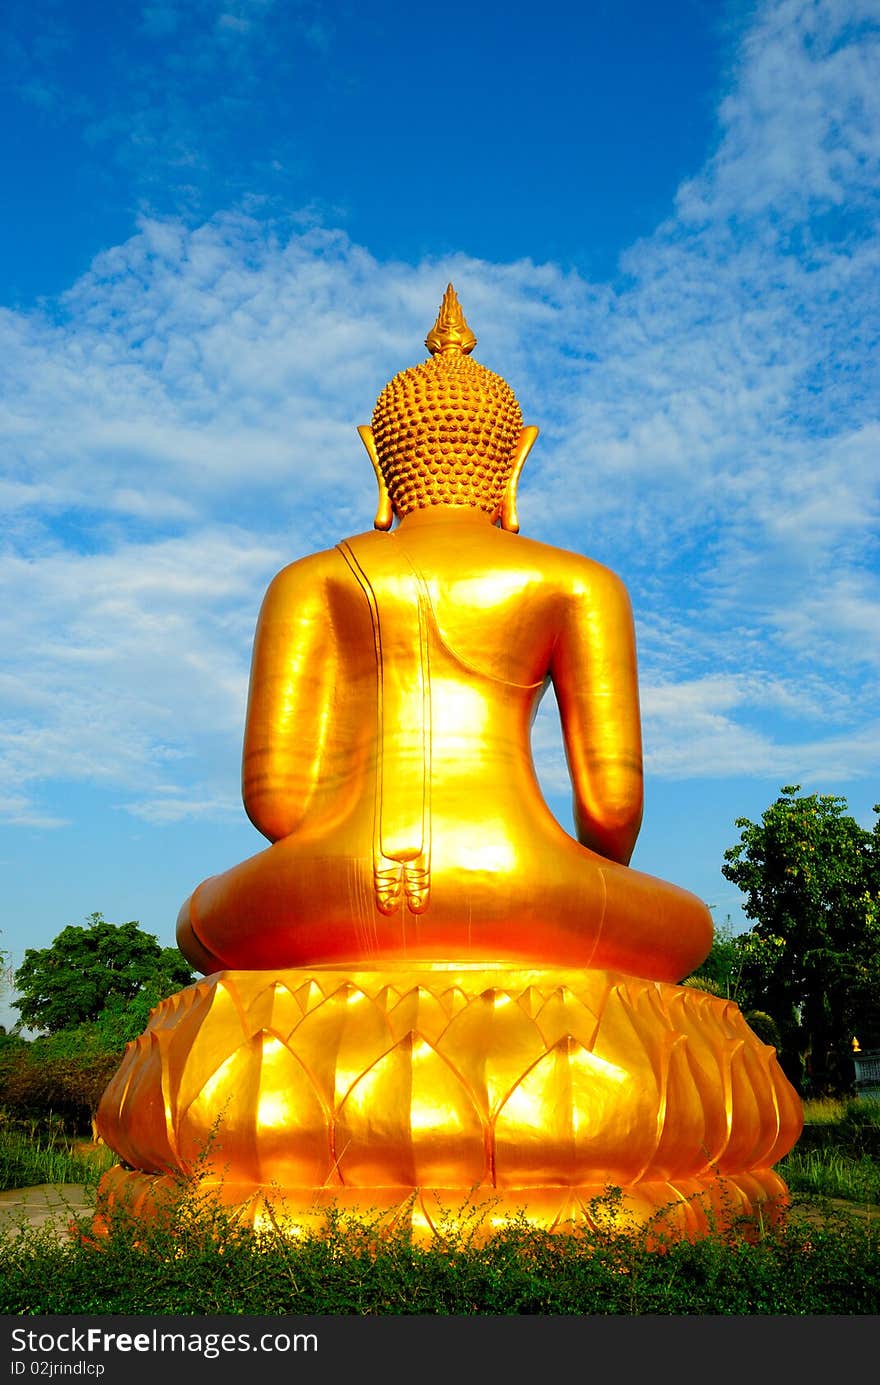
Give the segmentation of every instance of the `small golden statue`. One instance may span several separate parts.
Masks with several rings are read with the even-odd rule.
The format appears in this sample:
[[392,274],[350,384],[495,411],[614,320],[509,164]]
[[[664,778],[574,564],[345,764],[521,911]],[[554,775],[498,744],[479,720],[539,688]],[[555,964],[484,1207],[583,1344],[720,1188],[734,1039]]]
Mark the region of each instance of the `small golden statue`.
[[[358,429],[375,469],[380,496],[374,529],[286,567],[270,584],[256,630],[244,745],[243,794],[247,814],[272,845],[198,888],[179,912],[178,946],[207,979],[159,1005],[107,1090],[98,1119],[104,1138],[125,1162],[104,1178],[107,1197],[155,1209],[171,1174],[190,1171],[207,1147],[207,1180],[224,1200],[301,1228],[331,1202],[360,1214],[374,1212],[428,1235],[462,1199],[484,1211],[487,1230],[513,1211],[554,1230],[594,1224],[596,1199],[612,1184],[637,1225],[661,1214],[675,1235],[701,1234],[712,1220],[773,1219],[787,1194],[773,1167],[800,1135],[801,1107],[770,1049],[754,1036],[734,1003],[676,984],[700,964],[713,941],[710,912],[693,894],[628,866],[641,822],[643,781],[635,644],[631,608],[622,582],[598,562],[521,537],[516,510],[518,477],[535,437],[507,383],[470,357],[476,343],[450,284],[427,342],[430,359],[399,374],[381,391],[370,426]],[[551,814],[534,775],[529,730],[548,684],[555,688],[573,791],[576,841]]]

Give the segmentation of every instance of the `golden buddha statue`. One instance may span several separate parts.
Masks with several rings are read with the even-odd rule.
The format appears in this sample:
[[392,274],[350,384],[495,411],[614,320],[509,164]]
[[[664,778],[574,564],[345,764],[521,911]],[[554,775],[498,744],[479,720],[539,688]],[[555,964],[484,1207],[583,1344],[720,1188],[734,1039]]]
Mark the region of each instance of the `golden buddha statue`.
[[[679,981],[704,958],[713,940],[710,912],[694,895],[628,867],[642,817],[642,763],[634,630],[629,601],[619,578],[596,562],[519,535],[515,496],[520,472],[538,429],[525,427],[509,385],[470,357],[474,342],[450,285],[428,342],[430,361],[401,373],[381,392],[370,427],[359,429],[375,468],[381,494],[375,529],[286,567],[270,585],[257,627],[244,748],[243,795],[248,816],[274,846],[200,886],[180,912],[177,943],[198,970],[450,960],[612,968],[653,979]],[[553,682],[573,786],[578,842],[562,829],[542,797],[531,758],[530,730],[540,699]]]
[[[520,535],[516,485],[534,438],[507,383],[470,357],[475,341],[450,284],[427,342],[430,358],[392,378],[360,433],[376,472],[380,498],[374,528],[282,569],[266,593],[255,636],[243,755],[243,804],[270,847],[199,886],[179,911],[178,946],[206,979],[159,1006],[104,1095],[98,1127],[125,1163],[104,1178],[105,1195],[154,1209],[170,1173],[189,1171],[222,1116],[213,1185],[259,1218],[270,1190],[286,1199],[286,1220],[296,1229],[331,1200],[356,1212],[377,1206],[420,1231],[436,1230],[437,1207],[477,1189],[490,1226],[511,1210],[552,1228],[594,1224],[593,1200],[610,1183],[623,1188],[628,1212],[640,1225],[670,1209],[674,1234],[703,1234],[711,1220],[772,1220],[785,1204],[785,1187],[772,1168],[801,1132],[801,1109],[770,1048],[760,1043],[733,1003],[677,984],[703,961],[713,939],[710,912],[693,894],[629,867],[641,821],[643,778],[633,615],[623,584],[607,567]],[[541,794],[531,755],[530,731],[541,697],[553,683],[572,783],[577,841],[560,826]]]

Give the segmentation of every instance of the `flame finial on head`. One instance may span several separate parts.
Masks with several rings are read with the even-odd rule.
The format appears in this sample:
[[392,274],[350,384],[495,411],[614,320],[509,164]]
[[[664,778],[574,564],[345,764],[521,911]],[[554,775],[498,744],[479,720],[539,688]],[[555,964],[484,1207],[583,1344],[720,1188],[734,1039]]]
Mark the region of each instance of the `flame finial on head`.
[[477,340],[466,321],[458,299],[451,282],[447,287],[435,322],[424,343],[432,355],[453,353],[467,355],[473,350]]

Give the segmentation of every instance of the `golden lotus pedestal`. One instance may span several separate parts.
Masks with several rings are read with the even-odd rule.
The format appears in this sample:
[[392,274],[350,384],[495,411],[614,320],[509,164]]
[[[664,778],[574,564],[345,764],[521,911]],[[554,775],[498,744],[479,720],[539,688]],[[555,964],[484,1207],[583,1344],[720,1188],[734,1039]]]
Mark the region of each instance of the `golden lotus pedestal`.
[[770,1048],[758,1040],[735,1004],[695,989],[602,971],[436,965],[417,967],[216,972],[154,1009],[147,1029],[128,1049],[100,1104],[100,1135],[123,1161],[105,1175],[100,1189],[105,1209],[124,1206],[140,1217],[155,1216],[184,1174],[255,1227],[271,1223],[294,1235],[319,1228],[330,1211],[387,1226],[408,1226],[419,1240],[464,1226],[486,1235],[517,1216],[549,1232],[654,1225],[671,1237],[700,1237],[713,1228],[773,1224],[787,1203],[786,1187],[772,1166],[794,1145],[803,1124],[800,1104]]

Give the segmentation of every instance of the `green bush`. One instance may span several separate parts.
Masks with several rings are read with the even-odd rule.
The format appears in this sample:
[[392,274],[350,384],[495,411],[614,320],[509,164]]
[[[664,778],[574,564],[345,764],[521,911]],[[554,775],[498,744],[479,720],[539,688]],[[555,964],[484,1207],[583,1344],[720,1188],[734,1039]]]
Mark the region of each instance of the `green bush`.
[[[323,1228],[300,1238],[250,1230],[183,1182],[163,1224],[151,1226],[114,1213],[106,1238],[95,1238],[90,1217],[79,1221],[81,1234],[65,1241],[23,1225],[0,1234],[0,1312],[8,1314],[261,1314],[330,1315],[373,1314],[518,1315],[874,1315],[880,1298],[880,1216],[824,1211],[814,1198],[843,1198],[872,1212],[880,1203],[880,1164],[864,1153],[862,1143],[880,1130],[880,1104],[856,1101],[808,1108],[806,1130],[825,1142],[813,1151],[799,1143],[779,1167],[795,1198],[784,1227],[756,1236],[746,1229],[692,1243],[658,1243],[649,1233],[552,1235],[515,1222],[480,1243],[478,1223],[466,1224],[426,1246],[415,1245],[405,1232],[389,1233],[330,1214]],[[0,1127],[0,1179],[7,1188],[48,1181],[94,1183],[102,1168],[117,1158],[107,1149],[85,1160],[72,1151],[58,1117],[26,1131]],[[804,1192],[815,1200],[804,1208]]]
[[91,1240],[89,1221],[82,1221],[83,1235],[62,1243],[47,1234],[8,1233],[0,1239],[0,1313],[37,1314],[494,1315],[836,1315],[875,1314],[880,1290],[880,1232],[876,1220],[844,1220],[824,1228],[792,1220],[787,1228],[754,1241],[734,1235],[651,1248],[646,1235],[550,1234],[512,1223],[481,1243],[468,1234],[443,1237],[426,1246],[415,1245],[405,1233],[382,1233],[368,1224],[354,1225],[329,1216],[324,1227],[299,1239],[248,1230],[230,1217],[183,1198],[166,1225],[149,1227],[114,1216],[106,1240]]
[[31,1125],[39,1121],[60,1122],[69,1135],[93,1133],[93,1122],[102,1094],[122,1059],[119,1053],[81,1051],[76,1055],[59,1053],[50,1040],[37,1040],[20,1048],[6,1049],[0,1059],[0,1103],[9,1117]]
[[745,1013],[744,1017],[750,1028],[762,1042],[775,1048],[778,1054],[782,1048],[782,1040],[778,1024],[772,1016],[761,1010],[750,1010]]

